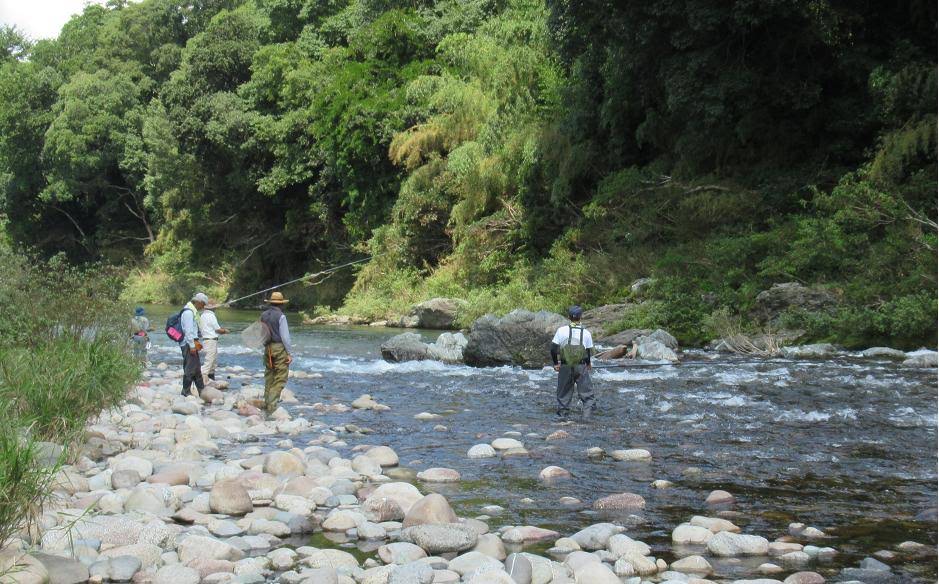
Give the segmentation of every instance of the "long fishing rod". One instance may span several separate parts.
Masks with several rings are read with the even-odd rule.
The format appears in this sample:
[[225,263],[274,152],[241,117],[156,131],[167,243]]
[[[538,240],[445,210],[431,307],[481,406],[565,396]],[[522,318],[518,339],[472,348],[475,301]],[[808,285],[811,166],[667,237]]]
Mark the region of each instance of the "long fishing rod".
[[362,259],[352,261],[318,272],[300,277],[281,284],[276,285],[245,296],[224,302],[221,306],[228,306],[237,302],[287,286],[299,282],[334,272],[347,267],[368,261],[377,256],[370,256]]

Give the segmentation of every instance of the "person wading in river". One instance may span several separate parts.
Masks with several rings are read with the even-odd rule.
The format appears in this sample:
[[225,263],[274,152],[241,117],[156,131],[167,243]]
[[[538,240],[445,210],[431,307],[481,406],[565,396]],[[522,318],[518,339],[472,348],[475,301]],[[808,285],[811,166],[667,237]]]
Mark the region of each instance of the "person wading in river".
[[591,367],[591,351],[593,347],[592,336],[580,323],[583,310],[578,306],[574,306],[569,309],[570,324],[559,327],[553,338],[550,351],[555,370],[559,372],[557,391],[557,420],[562,421],[568,420],[575,387],[583,406],[583,413],[585,421],[592,416],[595,403],[590,377]]
[[135,310],[135,316],[131,319],[130,326],[131,336],[133,345],[133,353],[136,358],[145,363],[147,360],[147,354],[150,343],[149,333],[151,326],[149,319],[145,315],[145,309],[138,306]]
[[274,411],[288,379],[289,367],[293,359],[289,330],[286,317],[281,307],[289,301],[279,292],[273,292],[267,303],[269,307],[262,313],[260,318],[269,339],[265,345],[265,408],[268,414]]
[[208,302],[208,297],[202,292],[195,294],[190,302],[186,304],[180,313],[180,325],[185,337],[179,342],[183,358],[182,396],[190,396],[193,382],[200,393],[204,388],[204,384],[201,369],[199,353],[202,347],[199,337],[198,323],[199,319],[198,311],[203,309]]
[[220,326],[214,310],[218,307],[214,304],[205,307],[200,316],[199,323],[200,332],[204,349],[203,352],[201,371],[205,385],[215,380],[215,374],[218,352],[218,340],[220,334],[227,334],[229,330]]

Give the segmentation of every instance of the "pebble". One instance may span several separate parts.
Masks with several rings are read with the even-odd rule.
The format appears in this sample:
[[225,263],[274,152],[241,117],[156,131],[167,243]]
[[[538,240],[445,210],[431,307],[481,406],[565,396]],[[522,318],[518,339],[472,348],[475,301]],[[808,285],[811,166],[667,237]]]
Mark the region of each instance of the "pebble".
[[467,455],[470,459],[488,458],[495,457],[497,454],[495,449],[488,444],[478,444],[473,446],[468,450]]
[[714,535],[708,542],[707,545],[709,552],[717,556],[762,555],[767,555],[769,548],[769,542],[764,538],[760,536],[730,533],[731,532],[722,532]]
[[523,443],[513,438],[499,438],[492,441],[491,446],[496,450],[524,449]]
[[610,452],[610,456],[615,460],[620,461],[646,461],[651,460],[652,456],[648,450],[642,449],[628,449],[626,450],[615,450]]
[[436,467],[417,473],[417,479],[426,482],[456,482],[460,481],[461,477],[459,472],[453,469]]
[[645,499],[639,495],[631,493],[620,493],[604,497],[594,502],[593,508],[597,510],[613,510],[636,509],[643,509],[645,506]]
[[540,471],[539,478],[543,480],[548,480],[566,478],[571,478],[571,473],[565,469],[557,466],[548,466]]
[[757,569],[761,574],[767,575],[771,575],[780,573],[785,572],[783,568],[775,564],[769,563],[764,563],[759,565]]
[[705,503],[709,505],[716,505],[729,504],[734,502],[734,496],[727,491],[719,490],[714,490],[706,497]]
[[561,440],[566,439],[570,437],[569,433],[563,430],[558,430],[548,435],[545,439],[547,441]]

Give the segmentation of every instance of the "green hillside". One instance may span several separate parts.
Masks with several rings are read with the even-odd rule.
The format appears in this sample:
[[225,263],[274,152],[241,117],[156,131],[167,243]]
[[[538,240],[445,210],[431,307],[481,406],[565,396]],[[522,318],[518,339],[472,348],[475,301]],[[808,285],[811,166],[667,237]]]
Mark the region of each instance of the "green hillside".
[[[394,318],[429,296],[465,298],[464,323],[486,312],[634,301],[620,327],[662,325],[688,344],[711,339],[722,314],[749,316],[756,294],[782,281],[825,288],[840,300],[836,309],[822,313],[792,311],[779,325],[852,346],[882,344],[909,347],[937,343],[936,2],[862,3],[821,0],[638,2],[559,0],[111,0],[106,7],[91,5],[67,24],[57,39],[32,43],[15,29],[0,29],[0,211],[6,238],[50,256],[63,251],[73,262],[101,261],[125,267],[129,300],[176,301],[198,286],[232,297],[365,255],[376,255],[362,270],[292,294],[301,306],[325,305],[368,319]],[[653,279],[638,301],[629,286],[643,276]]]

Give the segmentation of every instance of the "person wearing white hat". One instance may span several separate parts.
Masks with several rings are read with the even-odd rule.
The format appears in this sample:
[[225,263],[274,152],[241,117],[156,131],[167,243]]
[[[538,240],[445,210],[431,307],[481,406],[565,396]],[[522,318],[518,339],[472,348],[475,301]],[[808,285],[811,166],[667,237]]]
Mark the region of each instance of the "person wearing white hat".
[[202,363],[201,369],[203,381],[206,385],[215,380],[215,374],[218,352],[219,335],[229,333],[228,329],[220,326],[215,311],[217,305],[211,304],[204,308],[199,319],[199,326],[203,347],[203,352],[200,359]]
[[208,303],[208,297],[203,293],[199,292],[194,295],[189,303],[184,306],[180,313],[180,325],[184,336],[179,342],[183,359],[182,396],[191,395],[191,388],[194,383],[200,393],[204,388],[199,353],[202,347],[200,340],[198,325],[199,318],[198,311],[203,309]]
[[281,394],[287,382],[289,371],[289,366],[293,359],[290,335],[286,317],[282,310],[282,306],[288,302],[281,292],[273,292],[267,302],[270,307],[261,314],[260,321],[264,325],[268,340],[265,345],[265,409],[269,415],[276,409]]

